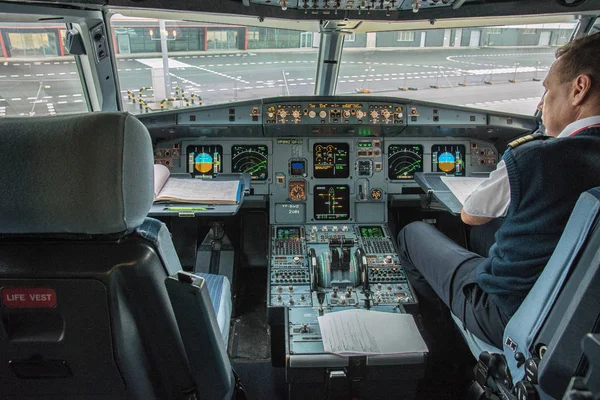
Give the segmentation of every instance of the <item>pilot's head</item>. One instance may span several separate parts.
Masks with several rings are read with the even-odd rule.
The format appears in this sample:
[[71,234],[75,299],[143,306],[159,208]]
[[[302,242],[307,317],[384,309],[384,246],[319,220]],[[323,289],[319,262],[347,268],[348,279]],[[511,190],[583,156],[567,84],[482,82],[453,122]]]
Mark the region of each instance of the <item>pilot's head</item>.
[[600,114],[600,32],[580,38],[556,50],[556,59],[543,83],[547,91],[538,107],[542,112],[542,119],[547,135],[557,137],[568,124],[583,118]]

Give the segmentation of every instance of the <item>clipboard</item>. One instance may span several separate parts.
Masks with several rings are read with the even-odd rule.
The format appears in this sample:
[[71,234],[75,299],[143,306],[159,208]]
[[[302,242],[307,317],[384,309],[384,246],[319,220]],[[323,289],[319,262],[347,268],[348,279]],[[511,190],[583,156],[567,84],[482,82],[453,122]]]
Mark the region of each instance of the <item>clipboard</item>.
[[421,187],[428,197],[428,205],[434,200],[438,202],[443,206],[445,210],[455,215],[460,215],[462,209],[462,205],[460,202],[440,178],[447,175],[443,173],[432,173],[417,172],[414,176],[415,182]]

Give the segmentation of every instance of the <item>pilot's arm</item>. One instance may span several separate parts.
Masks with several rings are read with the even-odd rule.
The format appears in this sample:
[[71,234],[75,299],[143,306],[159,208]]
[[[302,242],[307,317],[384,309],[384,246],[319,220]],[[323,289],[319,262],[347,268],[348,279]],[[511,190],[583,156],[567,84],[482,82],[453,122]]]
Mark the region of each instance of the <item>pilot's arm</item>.
[[510,188],[506,165],[502,159],[495,169],[488,178],[480,184],[478,188],[468,197],[463,206],[461,213],[461,218],[464,223],[470,225],[482,225],[496,218],[506,216],[510,202]]

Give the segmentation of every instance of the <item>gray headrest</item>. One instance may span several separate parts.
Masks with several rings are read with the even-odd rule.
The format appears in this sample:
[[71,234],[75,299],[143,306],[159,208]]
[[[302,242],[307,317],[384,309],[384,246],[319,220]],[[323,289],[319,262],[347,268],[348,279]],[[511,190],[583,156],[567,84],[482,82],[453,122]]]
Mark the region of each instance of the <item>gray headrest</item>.
[[0,174],[0,233],[75,233],[98,234],[116,233],[141,225],[153,202],[153,154],[151,140],[147,130],[141,122],[130,114],[115,112],[92,113],[52,117],[0,118],[0,150],[2,166]]

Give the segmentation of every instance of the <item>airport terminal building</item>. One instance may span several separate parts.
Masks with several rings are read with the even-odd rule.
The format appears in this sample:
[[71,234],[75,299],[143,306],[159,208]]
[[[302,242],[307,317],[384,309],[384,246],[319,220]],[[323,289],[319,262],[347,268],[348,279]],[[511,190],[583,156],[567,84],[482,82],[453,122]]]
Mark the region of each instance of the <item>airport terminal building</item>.
[[[574,23],[534,25],[405,31],[398,31],[348,34],[345,38],[345,48],[387,48],[433,48],[557,46],[567,43],[574,28]],[[263,49],[297,49],[318,47],[320,38],[318,33],[279,29],[174,21],[166,21],[165,36],[169,53],[184,52],[247,51]],[[64,25],[50,24],[42,27],[38,24],[5,24],[0,25],[0,45],[3,58],[20,57],[52,57],[68,55],[65,45],[67,30]],[[159,20],[146,20],[114,17],[112,21],[111,34],[116,55],[130,54],[149,55],[161,52]]]

